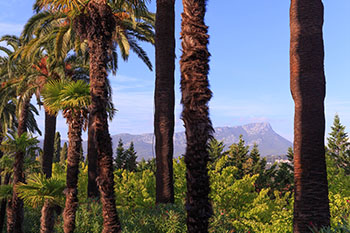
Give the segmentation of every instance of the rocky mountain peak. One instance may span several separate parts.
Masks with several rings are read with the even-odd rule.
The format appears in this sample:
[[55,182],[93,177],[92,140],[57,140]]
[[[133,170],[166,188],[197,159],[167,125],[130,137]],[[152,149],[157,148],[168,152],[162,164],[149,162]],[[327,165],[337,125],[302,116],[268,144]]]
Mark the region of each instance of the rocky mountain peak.
[[271,125],[267,122],[262,122],[260,123],[253,123],[245,125],[242,126],[242,127],[247,133],[252,135],[257,134],[263,134],[270,131],[273,131]]
[[[277,155],[284,155],[287,153],[288,147],[292,146],[292,143],[275,132],[267,121],[260,123],[253,123],[240,126],[230,127],[216,127],[214,136],[218,141],[223,141],[227,150],[232,143],[237,143],[241,134],[245,142],[251,148],[254,144],[258,144],[259,151],[262,156]],[[116,153],[116,149],[119,139],[123,139],[124,147],[129,147],[131,141],[133,141],[139,159],[143,158],[148,159],[156,156],[154,148],[155,140],[153,133],[135,135],[125,134],[112,135],[113,152]],[[185,132],[178,132],[174,134],[174,157],[177,157],[185,153],[186,143]],[[87,151],[87,142],[83,141],[83,149],[86,154]],[[42,146],[42,140],[39,145]],[[62,140],[63,143],[66,140]]]

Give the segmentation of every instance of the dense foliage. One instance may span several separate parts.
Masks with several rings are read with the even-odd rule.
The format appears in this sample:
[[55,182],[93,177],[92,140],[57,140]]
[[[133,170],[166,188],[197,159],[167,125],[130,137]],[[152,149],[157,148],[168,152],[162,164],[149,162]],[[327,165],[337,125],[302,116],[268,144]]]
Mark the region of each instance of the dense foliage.
[[[213,205],[214,214],[210,221],[209,232],[292,232],[293,204],[293,167],[291,162],[293,158],[292,148],[288,150],[287,160],[278,164],[267,164],[265,158],[260,158],[257,146],[253,146],[251,150],[245,143],[242,137],[239,142],[232,145],[226,150],[224,144],[215,140],[211,141],[209,150],[211,159],[209,170],[211,189],[210,197]],[[154,160],[138,162],[136,170],[131,171],[127,169],[115,169],[114,175],[116,198],[116,203],[124,232],[186,232],[185,216],[186,212],[184,207],[186,191],[185,166],[184,159],[182,157],[173,160],[174,172],[175,204],[155,205],[155,187]],[[30,219],[31,224],[24,224],[25,232],[38,232],[40,220],[40,208],[44,197],[62,206],[64,195],[57,195],[57,190],[64,190],[66,163],[54,163],[53,170],[53,178],[47,181],[43,175],[28,175],[28,188],[23,183],[19,192],[25,192],[22,196],[26,203],[25,213],[26,219]],[[349,229],[350,197],[350,178],[344,168],[337,166],[338,160],[334,158],[334,154],[327,154],[327,165],[332,228],[321,230],[321,232],[341,232],[341,229]],[[87,165],[81,161],[78,188],[79,201],[80,203],[76,219],[76,232],[101,232],[103,220],[101,215],[102,207],[98,200],[87,199]],[[61,216],[56,216],[55,232],[63,232],[63,221]],[[332,132],[328,141],[334,140]],[[119,145],[120,151],[123,146]]]

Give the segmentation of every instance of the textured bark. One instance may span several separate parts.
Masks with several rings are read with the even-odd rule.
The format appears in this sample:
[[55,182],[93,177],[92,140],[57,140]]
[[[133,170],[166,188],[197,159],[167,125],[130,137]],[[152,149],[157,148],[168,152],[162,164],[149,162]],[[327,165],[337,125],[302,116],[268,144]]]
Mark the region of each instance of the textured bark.
[[154,129],[156,141],[155,145],[156,157],[156,203],[174,203],[173,167],[173,145],[174,123],[174,107],[175,103],[174,84],[175,56],[175,44],[174,25],[175,19],[174,0],[157,0],[157,7],[155,28],[156,30],[155,40],[156,62],[155,99]]
[[326,171],[324,138],[325,132],[324,101],[325,95],[324,56],[323,34],[322,32],[323,20],[323,5],[321,0],[291,0],[290,17],[291,40],[290,45],[290,62],[291,90],[295,105],[294,132],[294,164],[295,190],[294,213],[294,220],[293,224],[294,232],[311,232],[309,228],[311,226],[318,228],[330,225],[330,220],[327,177]]
[[15,232],[14,229],[15,216],[15,212],[13,211],[12,198],[8,198],[10,199],[7,199],[6,215],[7,221],[6,228],[7,226],[7,231],[8,233],[10,229],[11,231],[9,232]]
[[88,162],[88,197],[94,199],[99,198],[99,192],[96,180],[98,176],[98,172],[97,159],[98,156],[97,151],[95,146],[94,135],[94,119],[92,119],[91,115],[89,115],[88,136],[88,152],[87,156]]
[[[56,126],[56,116],[48,114],[45,110],[45,130],[43,150],[42,165],[42,169],[47,178],[50,178],[52,174],[52,166],[54,150],[54,145]],[[54,207],[46,200],[41,211],[42,216],[41,217],[41,225],[40,229],[41,233],[48,233],[53,232],[55,219],[54,218]]]
[[82,142],[81,136],[83,123],[83,117],[76,111],[72,115],[67,118],[69,123],[68,136],[69,142],[67,158],[67,166],[66,187],[65,191],[66,198],[65,207],[63,212],[64,228],[64,233],[73,233],[75,228],[75,221],[76,213],[78,206],[78,196],[77,198],[78,191],[77,187],[79,170],[80,153]]
[[109,6],[102,0],[94,0],[89,3],[87,11],[88,13],[88,23],[85,27],[87,33],[87,37],[89,49],[90,61],[90,88],[91,100],[90,113],[95,120],[95,135],[94,139],[98,155],[98,160],[99,174],[97,179],[97,183],[99,187],[102,206],[102,212],[104,220],[102,233],[110,233],[121,232],[121,228],[115,204],[114,189],[113,161],[112,156],[113,155],[111,138],[108,129],[107,113],[106,110],[108,98],[107,80],[107,64],[109,57],[109,53],[112,48],[112,35],[115,28],[115,20],[112,12]]
[[41,223],[40,228],[40,233],[50,233],[54,232],[54,222],[55,224],[54,212],[55,210],[53,205],[51,204],[46,200],[41,210],[41,214],[40,223]]
[[54,150],[54,144],[56,128],[56,116],[53,116],[49,114],[45,111],[45,132],[44,139],[43,152],[42,165],[42,169],[47,178],[50,178],[52,173],[52,166]]
[[210,191],[207,165],[209,158],[207,147],[208,140],[212,137],[213,130],[209,115],[208,102],[212,95],[207,77],[209,69],[209,53],[207,47],[208,42],[207,27],[204,22],[204,18],[206,9],[206,0],[183,0],[182,27],[181,36],[183,53],[180,60],[181,76],[181,85],[183,110],[182,115],[186,130],[187,147],[185,155],[187,187],[186,207],[187,213],[187,226],[188,232],[208,232],[208,220],[212,214],[212,208],[208,196]]
[[[24,214],[23,211],[23,201],[18,196],[15,190],[15,186],[20,182],[24,182],[23,164],[24,160],[24,153],[18,150],[15,154],[15,159],[13,171],[13,185],[14,187],[12,200],[7,204],[11,204],[8,209],[7,214],[7,233],[23,233],[22,226]],[[17,132],[18,136],[20,136],[27,131],[26,126],[26,121],[27,121],[30,102],[30,97],[23,103],[18,121],[18,125]]]

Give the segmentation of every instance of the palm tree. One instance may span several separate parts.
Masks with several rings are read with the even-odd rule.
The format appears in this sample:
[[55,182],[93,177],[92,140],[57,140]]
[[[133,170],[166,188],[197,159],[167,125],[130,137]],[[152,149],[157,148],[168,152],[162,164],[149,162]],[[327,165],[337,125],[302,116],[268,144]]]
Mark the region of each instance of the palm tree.
[[53,176],[48,178],[40,173],[35,173],[29,175],[27,179],[27,184],[21,183],[17,185],[17,189],[19,196],[23,199],[25,203],[36,209],[39,205],[43,205],[41,212],[41,221],[40,232],[53,232],[54,226],[55,221],[53,212],[54,210],[53,206],[60,206],[64,203],[64,199],[63,192],[65,188],[65,180],[58,176]]
[[[86,40],[88,43],[90,63],[90,87],[91,101],[90,112],[91,118],[95,121],[93,125],[94,129],[94,139],[98,156],[98,162],[99,172],[97,180],[101,196],[101,200],[103,207],[104,228],[103,233],[120,232],[121,228],[115,205],[113,172],[112,147],[111,138],[109,134],[107,116],[106,112],[108,99],[107,82],[108,61],[112,58],[114,49],[116,45],[128,52],[128,47],[121,47],[120,44],[124,41],[128,41],[130,46],[146,64],[151,65],[145,53],[136,43],[136,39],[147,41],[152,41],[144,35],[153,35],[148,22],[142,23],[141,20],[149,20],[148,13],[144,0],[133,1],[129,0],[118,1],[96,0],[81,1],[55,0],[37,0],[35,8],[49,8],[54,11],[66,11],[74,24],[81,41]],[[140,31],[136,31],[136,23],[142,24]],[[121,19],[129,18],[129,25]],[[125,33],[115,33],[121,31]]]
[[[15,117],[15,108],[16,108],[10,101],[10,105],[6,105],[4,110],[1,110],[4,108],[0,107],[0,124],[1,124],[0,143],[2,142],[4,137],[5,136],[2,136],[7,134],[7,126],[12,127],[11,125],[14,123]],[[7,201],[8,200],[4,199],[1,201],[0,212],[0,229],[3,229],[3,226],[5,221],[6,209]],[[1,175],[0,177],[0,185],[8,185],[10,180],[10,175],[5,173],[3,183],[1,183],[2,179]],[[4,158],[3,157],[3,153],[4,152],[0,151],[0,159]],[[4,169],[0,168],[0,173],[3,174],[3,170]]]
[[[33,55],[37,58],[34,64],[29,66],[27,70],[32,72],[24,77],[22,81],[19,82],[15,81],[11,84],[15,86],[21,87],[22,96],[27,96],[27,104],[29,103],[30,97],[33,93],[36,93],[38,100],[40,95],[40,90],[46,81],[47,77],[51,75],[50,69],[48,67],[47,60],[47,56],[42,57]],[[56,121],[56,117],[50,117],[46,112],[45,121],[46,125],[45,129],[44,150],[44,155],[47,154],[48,150],[49,135],[55,132]],[[52,157],[50,164],[50,159],[44,156],[43,163],[43,170],[45,174],[49,177],[51,176],[51,169]],[[21,49],[18,49],[17,54],[19,54]],[[24,48],[22,44],[20,48]],[[24,61],[22,58],[22,62]]]
[[[30,113],[30,100],[33,94],[33,86],[27,78],[30,64],[25,62],[20,56],[15,56],[18,48],[22,45],[22,41],[18,38],[14,36],[3,36],[0,41],[6,41],[8,45],[13,47],[14,51],[9,50],[5,51],[9,54],[8,69],[9,77],[2,90],[4,92],[8,92],[8,96],[14,92],[7,90],[15,90],[16,97],[18,95],[17,114],[18,123],[17,132],[18,136],[20,136],[27,131]],[[11,206],[8,206],[7,217],[7,232],[22,232],[23,212],[23,202],[14,190]],[[24,182],[23,166],[24,156],[24,152],[19,150],[18,150],[15,157],[13,176],[13,181],[14,187],[20,182]]]
[[292,0],[290,10],[290,28],[291,32],[290,53],[290,62],[291,90],[295,105],[294,132],[294,179],[295,183],[294,212],[294,232],[310,232],[310,224],[317,229],[330,224],[330,220],[327,177],[325,158],[325,146],[324,142],[325,130],[324,102],[325,94],[324,55],[323,33],[322,32],[324,8],[321,0]]
[[156,141],[155,145],[156,151],[156,203],[174,203],[173,172],[173,145],[174,123],[174,107],[175,103],[174,84],[175,56],[175,38],[174,31],[175,15],[174,8],[175,0],[157,0],[156,25],[155,23],[156,35],[155,39],[156,57],[156,73],[155,96],[154,98],[155,102],[154,129]]
[[209,179],[207,166],[209,158],[208,149],[208,141],[212,136],[213,130],[209,115],[208,102],[212,95],[207,77],[209,69],[209,53],[207,47],[208,42],[207,27],[204,22],[204,18],[206,10],[206,0],[183,0],[183,8],[181,30],[182,45],[183,53],[180,60],[182,97],[181,102],[183,106],[182,118],[184,122],[186,133],[187,145],[185,154],[187,189],[186,205],[187,213],[187,226],[188,232],[208,232],[208,220],[212,214],[212,208],[208,196],[210,190],[209,183]]
[[[8,68],[8,62],[9,64],[8,57],[5,62],[1,68],[1,77],[0,84],[3,88],[0,92],[0,121],[1,129],[0,136],[2,141],[4,137],[9,131],[14,132],[17,130],[16,106],[19,101],[16,97],[16,90],[12,86],[7,84],[10,78],[8,76],[9,71]],[[34,114],[38,114],[38,113],[34,106],[30,104],[29,108],[28,115],[26,123],[26,128],[31,132],[40,132],[36,123],[34,116]],[[6,210],[7,200],[3,199],[1,202],[0,217],[0,229],[3,229],[3,225],[4,223]],[[4,185],[8,185],[9,184],[12,171],[10,172],[5,172]],[[2,158],[3,154],[0,150],[0,158]],[[4,171],[1,167],[0,171]],[[13,166],[13,161],[10,165]],[[9,55],[13,53],[11,52]]]
[[[35,138],[31,137],[27,132],[24,132],[20,134],[14,134],[6,137],[8,138],[2,143],[1,148],[4,153],[9,153],[13,156],[14,154],[13,171],[13,187],[12,198],[8,198],[7,215],[7,232],[22,232],[22,224],[21,220],[23,220],[23,203],[22,199],[18,195],[16,189],[16,185],[20,183],[19,179],[24,181],[24,174],[23,169],[24,157],[35,154],[35,153],[39,148],[36,146],[39,141]],[[22,158],[18,159],[18,154],[20,154]],[[18,172],[19,168],[21,173]],[[21,176],[16,175],[20,174]]]
[[[8,130],[13,130],[15,129],[16,121],[16,107],[14,103],[15,102],[11,100],[9,101],[2,97],[0,93],[0,128],[1,132],[0,133],[0,145],[4,138],[4,137],[8,132]],[[4,199],[1,201],[0,214],[0,229],[3,229],[4,221],[5,223],[6,207],[7,201],[8,200]],[[5,182],[1,183],[2,178],[0,175],[0,185],[8,185],[10,180],[10,175],[11,174],[5,173],[4,181]],[[4,154],[1,150],[0,153],[0,159],[2,159]],[[0,170],[0,174],[4,172],[4,170],[1,166]],[[13,163],[10,164],[13,165]]]
[[[33,17],[32,26],[24,29],[30,33],[36,32],[45,32],[50,31],[57,35],[55,48],[57,56],[60,56],[61,50],[67,52],[73,47],[77,53],[77,48],[84,50],[86,42],[85,38],[80,38],[76,36],[79,31],[79,20],[76,20],[78,15],[81,15],[81,7],[86,9],[90,1],[83,3],[79,1],[73,1],[72,4],[66,5],[68,2],[63,0],[54,2],[50,0],[37,0],[34,8],[38,11],[47,5],[54,11],[44,11]],[[137,40],[139,40],[153,43],[154,34],[152,30],[153,18],[151,14],[145,10],[144,0],[132,1],[113,1],[101,1],[108,4],[113,10],[114,17],[117,21],[113,37],[113,48],[117,45],[120,49],[121,55],[124,60],[128,59],[130,49],[134,51],[147,65],[151,70],[151,64],[144,50],[137,44]],[[88,138],[88,162],[89,166],[88,187],[88,197],[98,197],[96,181],[97,176],[97,151],[94,145],[93,135],[95,130],[93,128],[95,119],[91,113],[90,118]],[[111,60],[108,64],[108,69],[115,71],[117,68],[117,55],[113,49],[109,55]],[[46,40],[45,38],[41,38],[32,43],[37,45]],[[86,35],[84,28],[80,35]],[[84,21],[83,17],[78,17]],[[35,27],[35,25],[40,25],[40,27]]]
[[[36,84],[37,82],[36,92],[39,97],[43,87],[48,80],[56,80],[62,77],[69,77],[75,79],[87,79],[88,68],[86,62],[86,53],[79,51],[81,56],[74,54],[67,56],[67,52],[61,52],[61,56],[57,58],[54,53],[55,52],[54,47],[55,42],[53,38],[46,35],[51,31],[45,31],[38,34],[37,30],[42,29],[40,26],[34,19],[41,18],[37,16],[47,16],[47,14],[42,13],[31,18],[25,26],[22,36],[26,43],[19,52],[23,56],[33,63],[33,68],[35,72],[31,77]],[[47,178],[51,177],[54,148],[54,139],[56,127],[56,115],[50,115],[46,107],[44,104],[45,114],[45,133],[42,158],[42,169]],[[53,219],[53,208],[52,204],[46,201],[43,207],[43,212],[48,213],[42,216],[48,218],[47,220],[43,219],[43,222],[49,222]],[[52,231],[49,224],[49,227],[41,227],[48,232]],[[36,32],[34,37],[29,33],[34,33],[32,31]],[[53,20],[50,16],[49,19]],[[42,38],[46,39],[41,41]]]
[[[38,95],[40,95],[40,91],[45,83],[49,80],[58,79],[62,76],[67,76],[72,77],[77,72],[72,67],[79,63],[81,70],[86,71],[84,68],[87,64],[83,62],[87,59],[81,58],[88,55],[84,49],[77,49],[81,57],[76,55],[66,57],[73,43],[80,48],[85,48],[78,40],[68,40],[74,38],[74,35],[69,36],[67,40],[66,35],[61,36],[62,28],[66,26],[60,22],[65,21],[65,14],[50,14],[50,12],[40,12],[29,19],[25,26],[21,36],[24,43],[19,53],[34,64],[33,67],[37,74],[33,78],[38,82]],[[42,166],[43,171],[48,178],[51,177],[54,148],[54,139],[56,128],[56,116],[49,115],[45,105],[45,134],[43,147]],[[56,47],[60,44],[56,40],[60,40],[67,46]],[[56,39],[56,34],[60,35]]]
[[[79,169],[80,153],[81,146],[82,141],[81,137],[82,129],[87,119],[87,107],[90,103],[89,85],[81,79],[75,82],[70,82],[63,80],[60,81],[51,81],[44,86],[42,93],[44,100],[50,114],[56,113],[60,110],[63,110],[63,114],[69,125],[68,133],[69,141],[67,160],[67,176],[66,180],[67,188],[65,189],[66,201],[63,214],[64,224],[64,233],[74,232],[75,226],[75,214],[78,206],[77,187]],[[52,232],[52,229],[46,229],[52,225],[42,224],[41,232]],[[43,226],[43,225],[45,225],[45,230]]]

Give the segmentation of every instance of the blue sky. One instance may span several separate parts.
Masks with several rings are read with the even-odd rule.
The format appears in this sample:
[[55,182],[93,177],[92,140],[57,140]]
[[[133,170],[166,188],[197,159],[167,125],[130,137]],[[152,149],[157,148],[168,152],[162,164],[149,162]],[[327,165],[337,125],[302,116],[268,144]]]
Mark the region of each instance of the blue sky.
[[[294,106],[289,87],[289,0],[246,0],[242,1],[230,0],[213,1],[209,0],[207,9],[206,22],[209,27],[210,40],[209,49],[211,54],[210,71],[209,77],[213,96],[210,105],[211,118],[214,126],[232,126],[255,122],[269,121],[274,130],[289,140],[293,139],[293,116]],[[324,29],[325,51],[325,67],[327,83],[326,110],[327,133],[331,125],[335,112],[339,114],[344,125],[350,128],[350,69],[350,0],[325,0],[325,20]],[[116,77],[110,76],[113,89],[113,98],[118,112],[114,120],[110,124],[110,133],[132,133],[132,134],[153,132],[153,110],[154,72],[151,71],[132,53],[127,63],[120,61]],[[9,34],[19,34],[26,21],[33,13],[31,9],[33,1],[29,0],[0,0],[0,35]],[[184,130],[180,118],[181,111],[179,86],[180,78],[178,59],[176,65],[176,131]],[[176,0],[176,54],[179,59],[181,55],[180,29],[182,6],[182,1]],[[57,127],[65,139],[67,130],[64,119],[60,118]],[[154,49],[149,45],[143,45],[149,56],[154,62]],[[43,129],[43,113],[37,120]],[[155,11],[155,0],[150,5],[150,10]]]

